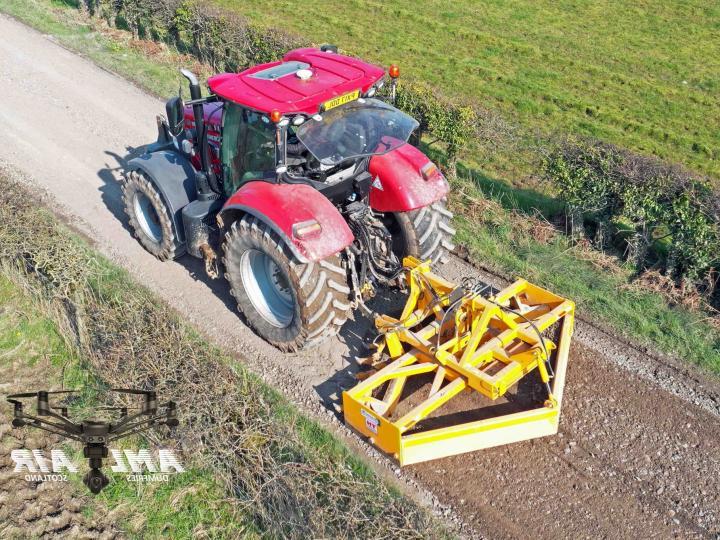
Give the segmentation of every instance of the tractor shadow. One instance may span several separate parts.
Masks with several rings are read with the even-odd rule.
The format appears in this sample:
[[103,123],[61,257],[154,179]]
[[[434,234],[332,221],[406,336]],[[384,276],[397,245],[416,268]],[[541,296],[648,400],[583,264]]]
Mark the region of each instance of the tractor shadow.
[[[372,343],[377,335],[372,315],[359,309],[354,312],[354,317],[348,320],[338,334],[337,339],[346,347],[341,360],[342,367],[330,377],[321,383],[313,386],[323,405],[336,416],[339,420],[343,421],[340,409],[343,391],[356,385],[358,381],[357,374],[364,369],[360,362],[371,355],[373,351]],[[398,290],[384,290],[380,289],[375,297],[366,303],[373,312],[399,317],[407,297],[406,294]]]
[[118,154],[110,151],[104,151],[109,158],[104,167],[98,171],[98,176],[102,182],[100,189],[102,201],[115,218],[122,224],[124,229],[132,236],[133,233],[124,210],[120,180],[124,171],[128,161],[142,154],[146,146],[135,147],[128,146],[126,149],[128,153],[124,157]]
[[[109,151],[105,152],[108,158],[104,168],[98,171],[98,177],[103,181],[100,189],[102,201],[115,218],[120,222],[131,238],[134,234],[124,209],[120,180],[128,162],[144,153],[146,145],[136,147],[126,146],[127,153],[123,156]],[[242,322],[247,325],[247,322],[236,308],[236,304],[230,293],[229,287],[224,279],[212,279],[208,277],[205,271],[204,261],[185,254],[174,261],[183,267],[194,280],[202,282],[216,297],[220,299],[229,310],[239,316]]]

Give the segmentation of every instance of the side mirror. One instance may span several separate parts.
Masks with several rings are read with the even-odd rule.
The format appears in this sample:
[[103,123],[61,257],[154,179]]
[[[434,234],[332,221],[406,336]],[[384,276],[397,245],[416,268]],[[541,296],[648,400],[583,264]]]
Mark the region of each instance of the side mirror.
[[177,136],[182,132],[184,121],[184,107],[182,99],[177,96],[169,99],[166,103],[166,114],[171,133],[175,136]]

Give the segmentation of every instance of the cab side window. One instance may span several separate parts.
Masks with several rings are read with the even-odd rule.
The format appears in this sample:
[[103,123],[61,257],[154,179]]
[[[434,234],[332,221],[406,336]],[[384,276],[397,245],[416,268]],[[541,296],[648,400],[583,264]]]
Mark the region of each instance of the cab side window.
[[231,196],[244,183],[250,180],[273,177],[275,173],[275,127],[265,115],[239,106],[235,104],[228,104],[225,114],[223,130],[222,157],[224,184],[226,195]]

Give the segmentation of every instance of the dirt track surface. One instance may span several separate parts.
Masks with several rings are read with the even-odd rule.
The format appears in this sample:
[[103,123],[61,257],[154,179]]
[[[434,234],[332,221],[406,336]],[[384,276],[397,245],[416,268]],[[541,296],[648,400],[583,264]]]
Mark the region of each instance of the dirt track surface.
[[[390,461],[357,442],[377,460],[380,470],[394,475],[440,513],[459,523],[462,535],[496,538],[557,537],[565,538],[712,537],[720,536],[720,385],[699,372],[670,360],[659,360],[619,343],[591,326],[580,323],[573,343],[559,436],[411,466],[400,473]],[[0,73],[4,81],[0,112],[3,135],[0,158],[50,194],[67,221],[95,241],[98,248],[159,294],[216,342],[234,353],[303,408],[355,443],[356,439],[343,428],[332,406],[341,389],[352,384],[356,355],[366,353],[362,341],[368,321],[349,321],[338,338],[316,350],[297,355],[283,355],[255,336],[239,319],[224,282],[206,280],[201,263],[187,256],[173,263],[160,263],[142,249],[127,229],[117,181],[123,161],[138,147],[155,139],[155,115],[164,111],[163,104],[122,79],[61,48],[50,39],[0,15]],[[479,272],[455,257],[442,271],[451,279]]]

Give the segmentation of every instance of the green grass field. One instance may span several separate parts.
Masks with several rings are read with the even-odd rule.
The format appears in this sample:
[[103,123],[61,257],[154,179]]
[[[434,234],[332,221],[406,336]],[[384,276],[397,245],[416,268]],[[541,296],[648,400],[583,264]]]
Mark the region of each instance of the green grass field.
[[465,98],[478,105],[500,110],[529,130],[558,131],[590,135],[645,153],[651,153],[720,178],[720,3],[701,0],[576,0],[572,1],[526,0],[465,0],[454,2],[439,0],[307,0],[300,4],[286,0],[212,0],[241,14],[259,24],[286,29],[320,43],[329,41],[353,53],[384,64],[398,62],[407,77],[430,82],[446,94]]

